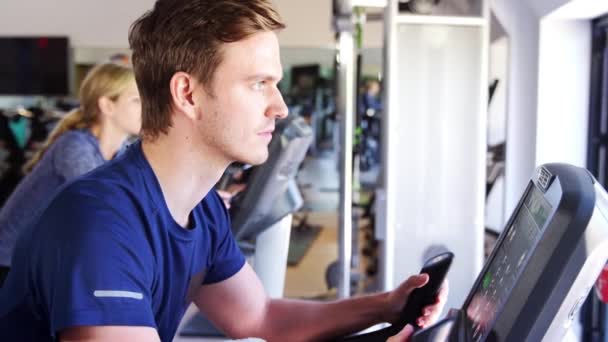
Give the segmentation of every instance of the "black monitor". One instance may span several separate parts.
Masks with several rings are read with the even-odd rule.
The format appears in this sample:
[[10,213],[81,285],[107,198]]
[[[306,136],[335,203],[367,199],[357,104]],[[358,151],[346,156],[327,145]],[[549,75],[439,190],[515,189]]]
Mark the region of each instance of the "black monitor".
[[0,95],[32,95],[65,96],[69,94],[69,45],[67,37],[0,37]]
[[291,116],[277,122],[269,148],[269,158],[264,164],[257,166],[252,170],[245,190],[232,201],[230,211],[233,233],[237,240],[252,240],[265,230],[288,214],[297,210],[302,206],[303,201],[296,184],[295,176],[312,141],[312,130],[302,117]]

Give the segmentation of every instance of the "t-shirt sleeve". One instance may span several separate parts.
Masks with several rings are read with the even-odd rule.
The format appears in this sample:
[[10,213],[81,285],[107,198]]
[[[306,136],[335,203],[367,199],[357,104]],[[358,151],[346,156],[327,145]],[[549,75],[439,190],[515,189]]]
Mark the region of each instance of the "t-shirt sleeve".
[[208,204],[216,219],[215,226],[215,240],[213,244],[214,247],[212,264],[207,273],[203,284],[213,284],[228,279],[237,273],[245,265],[245,258],[232,234],[230,221],[228,213],[221,199],[217,193],[212,190],[212,194],[208,195],[209,199]]
[[[151,290],[154,262],[137,230],[129,229],[127,221],[114,210],[93,197],[72,194],[58,197],[43,215],[44,225],[52,230],[53,225],[64,225],[56,234],[45,234],[47,248],[42,247],[43,258],[36,258],[41,278],[39,288],[43,289],[45,305],[49,312],[51,333],[56,333],[70,327],[87,325],[94,326],[116,325],[121,326],[145,326],[156,327],[151,302]],[[78,210],[69,209],[77,206]]]
[[67,132],[68,135],[60,137],[53,149],[53,163],[55,171],[66,180],[70,180],[86,173],[94,169],[103,163],[99,156],[98,147],[84,137],[78,135],[74,132]]

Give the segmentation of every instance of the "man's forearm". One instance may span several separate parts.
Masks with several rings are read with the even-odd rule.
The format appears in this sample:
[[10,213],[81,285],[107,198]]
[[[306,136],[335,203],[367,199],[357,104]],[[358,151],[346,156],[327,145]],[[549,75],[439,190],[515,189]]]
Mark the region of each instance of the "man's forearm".
[[388,295],[383,293],[330,302],[319,302],[278,299],[274,299],[269,302],[264,322],[259,333],[268,341],[315,341],[356,332],[364,329],[372,325],[386,321],[390,316]]

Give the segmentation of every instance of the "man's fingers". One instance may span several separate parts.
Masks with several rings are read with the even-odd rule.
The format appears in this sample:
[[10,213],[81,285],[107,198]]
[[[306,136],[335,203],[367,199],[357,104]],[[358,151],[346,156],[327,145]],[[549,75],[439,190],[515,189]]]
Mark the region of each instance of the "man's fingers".
[[445,304],[449,290],[449,284],[448,286],[447,278],[442,285],[434,303],[423,308],[421,317],[418,318],[416,322],[419,326],[424,327],[432,323],[437,321]]
[[240,184],[232,184],[228,186],[227,190],[231,195],[235,195],[235,194],[240,192],[244,190],[245,189],[247,185],[243,183],[238,183]]
[[405,283],[405,287],[407,290],[408,294],[412,292],[414,289],[422,287],[428,282],[429,278],[430,277],[426,274],[418,274],[420,275],[415,275],[408,278]]
[[443,283],[440,289],[440,291],[438,297],[439,301],[444,302],[447,300],[449,289],[449,283],[447,278],[446,278]]
[[396,335],[393,336],[388,339],[387,342],[405,342],[409,341],[410,338],[414,331],[414,329],[412,325],[408,324]]
[[232,196],[233,195],[229,192],[222,190],[216,190],[216,191],[220,197],[221,198],[224,200],[230,199]]
[[225,191],[221,190],[216,190],[218,194],[222,200],[224,204],[227,209],[230,209],[230,200],[232,196],[231,194]]

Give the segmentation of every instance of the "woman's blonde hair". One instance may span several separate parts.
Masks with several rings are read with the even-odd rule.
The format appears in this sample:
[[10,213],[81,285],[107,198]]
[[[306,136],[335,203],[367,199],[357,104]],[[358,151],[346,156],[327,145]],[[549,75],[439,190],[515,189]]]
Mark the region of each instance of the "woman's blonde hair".
[[113,101],[117,100],[118,98],[134,80],[134,75],[133,71],[130,67],[113,63],[104,63],[96,66],[90,70],[82,82],[79,93],[80,107],[70,112],[59,121],[42,146],[25,165],[23,169],[24,173],[29,173],[40,160],[51,145],[63,134],[68,131],[76,129],[89,128],[98,121],[101,113],[98,102],[101,97],[106,97]]

